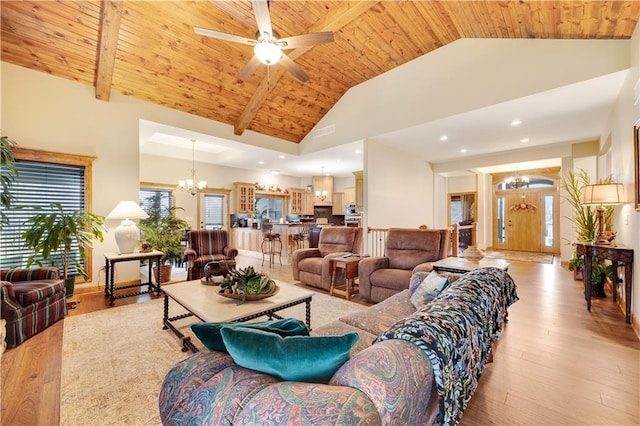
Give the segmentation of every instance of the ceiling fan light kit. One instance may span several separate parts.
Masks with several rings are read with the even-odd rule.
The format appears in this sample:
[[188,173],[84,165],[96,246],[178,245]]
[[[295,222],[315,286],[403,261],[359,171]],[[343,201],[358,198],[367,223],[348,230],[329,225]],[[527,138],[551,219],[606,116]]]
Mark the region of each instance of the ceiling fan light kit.
[[208,37],[254,46],[254,56],[239,74],[239,79],[245,79],[254,72],[260,63],[270,66],[279,62],[301,82],[306,82],[309,78],[300,67],[291,59],[283,53],[283,49],[293,49],[303,47],[308,47],[333,42],[334,37],[332,32],[319,32],[281,38],[272,28],[268,4],[268,0],[253,0],[252,4],[258,27],[258,31],[255,40],[240,36],[202,28],[194,27],[194,33]]

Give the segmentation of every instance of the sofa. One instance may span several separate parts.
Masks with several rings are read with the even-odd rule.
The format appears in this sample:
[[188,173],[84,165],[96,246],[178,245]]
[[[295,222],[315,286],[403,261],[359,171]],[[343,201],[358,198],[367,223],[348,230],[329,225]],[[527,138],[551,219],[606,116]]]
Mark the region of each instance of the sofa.
[[[331,258],[345,255],[351,253],[360,255],[362,248],[362,228],[350,227],[324,227],[320,233],[317,248],[308,248],[295,250],[292,255],[292,268],[293,278],[304,284],[329,291],[331,286]],[[344,270],[340,270],[335,278],[336,285],[344,284]]]
[[8,348],[14,347],[43,330],[64,317],[67,313],[66,300],[66,292],[64,280],[60,279],[57,268],[49,267],[30,268],[21,268],[0,270],[0,297],[1,315],[6,321],[6,343]]
[[203,424],[245,425],[252,424],[336,424],[361,425],[395,424],[400,425],[457,424],[475,390],[481,373],[506,320],[508,307],[518,299],[514,282],[507,272],[494,268],[484,268],[459,276],[449,278],[452,282],[431,300],[415,308],[413,298],[417,291],[404,290],[376,305],[345,316],[312,331],[312,335],[334,336],[356,331],[359,337],[346,362],[340,366],[327,383],[310,383],[279,380],[274,376],[239,366],[228,353],[215,351],[199,352],[175,365],[165,377],[159,397],[160,416],[164,425]]
[[414,272],[423,271],[429,272],[433,269],[432,262],[448,257],[450,252],[451,232],[450,228],[442,229],[418,229],[392,228],[387,231],[384,256],[377,256],[361,259],[358,269],[359,285],[359,293],[365,300],[377,303],[409,287],[409,280]]
[[188,280],[196,280],[205,276],[204,268],[209,262],[227,260],[233,261],[238,254],[238,249],[229,246],[229,240],[227,230],[198,230],[196,231],[189,231],[187,235],[188,247],[185,251],[183,259],[188,264]]

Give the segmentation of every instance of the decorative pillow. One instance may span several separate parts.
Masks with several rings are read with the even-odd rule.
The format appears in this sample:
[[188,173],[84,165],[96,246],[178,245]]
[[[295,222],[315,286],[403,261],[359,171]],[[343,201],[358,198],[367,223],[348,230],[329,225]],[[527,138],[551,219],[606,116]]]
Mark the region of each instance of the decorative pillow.
[[248,328],[257,329],[276,334],[283,337],[300,335],[305,336],[309,336],[309,331],[305,323],[299,320],[292,318],[258,322],[230,322],[208,323],[199,323],[191,325],[191,328],[194,333],[207,349],[223,352],[228,352],[226,348],[220,331],[223,327],[238,328]]
[[272,375],[284,381],[297,381],[319,383],[327,383],[333,375],[349,358],[351,349],[358,339],[358,334],[352,331],[340,336],[292,336],[284,338],[276,334],[256,329],[223,327],[221,331],[224,342],[231,356],[238,365],[254,370]]
[[423,271],[419,271],[412,274],[410,279],[409,286],[409,295],[411,296],[424,280],[430,273],[430,272]]
[[439,275],[436,271],[433,271],[424,279],[411,296],[411,303],[418,309],[431,301],[441,292],[446,288],[449,283],[447,277]]

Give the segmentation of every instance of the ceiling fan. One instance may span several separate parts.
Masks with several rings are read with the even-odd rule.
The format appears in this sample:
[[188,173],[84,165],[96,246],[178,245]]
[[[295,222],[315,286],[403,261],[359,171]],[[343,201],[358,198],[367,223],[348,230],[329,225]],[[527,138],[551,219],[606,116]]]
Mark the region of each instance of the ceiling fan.
[[245,79],[253,73],[261,63],[270,66],[279,62],[301,82],[306,82],[309,78],[303,70],[290,58],[282,50],[304,47],[308,47],[335,41],[332,32],[320,32],[280,38],[272,28],[268,4],[268,0],[252,0],[258,28],[255,40],[240,36],[202,28],[194,27],[194,32],[201,35],[228,41],[254,46],[254,55],[241,71],[239,75],[239,79]]

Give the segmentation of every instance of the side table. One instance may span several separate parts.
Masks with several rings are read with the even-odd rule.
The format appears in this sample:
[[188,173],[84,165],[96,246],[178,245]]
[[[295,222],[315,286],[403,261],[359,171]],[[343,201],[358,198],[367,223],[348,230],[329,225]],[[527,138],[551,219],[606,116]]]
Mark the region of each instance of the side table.
[[[333,297],[334,293],[345,297],[347,301],[350,300],[352,294],[358,286],[354,279],[358,277],[358,265],[362,257],[355,255],[347,255],[345,256],[331,258],[332,263],[331,270],[331,280],[330,295]],[[344,290],[343,290],[335,285],[335,280],[338,269],[343,269],[345,273],[345,281]]]
[[591,278],[592,258],[598,258],[612,261],[613,269],[616,275],[613,281],[613,301],[617,302],[617,288],[619,284],[618,273],[618,263],[624,263],[624,269],[625,316],[626,323],[631,324],[631,300],[633,273],[633,249],[620,245],[605,245],[581,243],[576,243],[576,252],[578,256],[584,256],[584,271],[583,275],[585,296],[588,311],[591,311]]
[[[152,250],[152,251],[143,253],[138,252],[122,254],[111,252],[105,254],[105,297],[110,297],[110,305],[114,305],[115,299],[129,297],[144,294],[148,294],[155,290],[156,295],[160,296],[160,282],[153,284],[152,275],[152,269],[154,261],[160,269],[160,260],[163,255],[162,251]],[[119,262],[134,261],[139,261],[142,260],[149,260],[148,271],[149,281],[146,283],[127,285],[116,287],[114,282],[115,280],[115,264]],[[115,294],[116,290],[121,290],[143,286],[148,285],[148,290],[141,290],[124,294]]]

